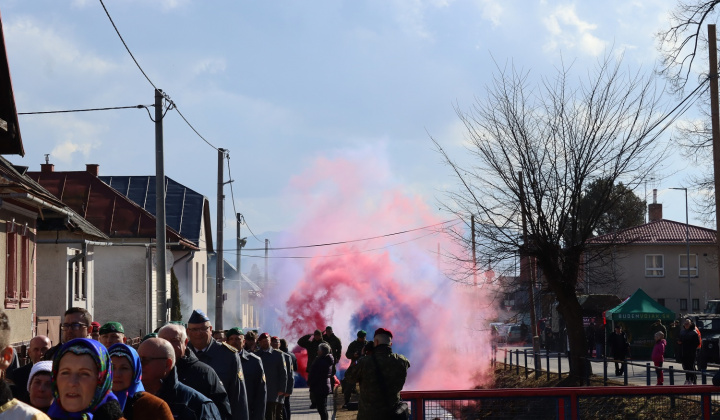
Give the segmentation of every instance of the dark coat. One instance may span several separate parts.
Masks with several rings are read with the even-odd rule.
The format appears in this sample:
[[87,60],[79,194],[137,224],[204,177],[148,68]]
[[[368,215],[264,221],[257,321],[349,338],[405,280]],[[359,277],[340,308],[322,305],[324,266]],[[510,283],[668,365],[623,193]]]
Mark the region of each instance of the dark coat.
[[167,403],[160,398],[153,395],[147,392],[137,392],[126,404],[123,411],[124,417],[128,420],[173,420],[173,414]]
[[331,377],[333,376],[332,372],[332,368],[334,364],[334,360],[333,355],[329,354],[317,358],[311,367],[308,376],[308,381],[307,381],[310,393],[318,395],[329,395],[332,391]]
[[320,344],[323,343],[330,344],[323,340],[317,341],[313,340],[313,334],[309,334],[302,337],[298,340],[298,345],[301,347],[306,349],[308,357],[307,363],[306,372],[310,372],[310,367],[316,358],[317,356],[317,351]]
[[232,418],[230,405],[227,392],[215,371],[208,365],[200,361],[191,350],[186,350],[186,355],[178,360],[176,363],[178,378],[180,382],[194,389],[214,402],[223,419],[228,420]]
[[626,358],[629,344],[627,340],[627,336],[625,332],[618,334],[614,331],[613,331],[608,338],[608,345],[611,351],[613,359],[618,360],[623,360]]
[[243,349],[238,352],[239,353],[244,373],[249,407],[250,420],[263,420],[265,415],[267,391],[263,364],[260,357]]
[[265,373],[267,392],[267,402],[284,403],[284,397],[278,393],[284,393],[287,385],[287,372],[285,359],[281,351],[270,348],[266,351],[262,350],[258,350],[255,354],[261,358]]
[[280,351],[284,357],[287,376],[285,391],[285,393],[291,395],[294,389],[293,361],[293,356],[286,352]]
[[201,361],[212,367],[219,377],[227,392],[233,420],[249,420],[249,415],[247,395],[244,375],[238,351],[231,346],[212,340],[206,350],[199,354],[197,349],[189,347]]
[[342,356],[342,347],[341,340],[335,335],[323,334],[323,338],[330,346],[332,350],[332,354],[334,359],[334,363],[337,364]]
[[700,344],[700,340],[698,335],[694,328],[692,329],[685,330],[685,333],[681,337],[681,345],[682,353],[681,360],[685,363],[694,363],[696,356],[696,350]]
[[7,374],[7,376],[13,383],[11,387],[14,397],[21,401],[29,404],[29,395],[27,388],[30,373],[33,366],[31,362]]
[[216,406],[210,399],[204,396],[197,391],[181,383],[178,379],[176,368],[173,368],[164,379],[157,396],[166,402],[172,412],[174,418],[181,420],[222,420]]
[[361,397],[357,418],[359,420],[374,420],[389,417],[389,413],[400,400],[400,392],[404,386],[410,364],[405,356],[393,353],[391,348],[387,345],[377,345],[374,350],[373,355],[364,357],[359,360],[353,378],[360,383],[360,393]]

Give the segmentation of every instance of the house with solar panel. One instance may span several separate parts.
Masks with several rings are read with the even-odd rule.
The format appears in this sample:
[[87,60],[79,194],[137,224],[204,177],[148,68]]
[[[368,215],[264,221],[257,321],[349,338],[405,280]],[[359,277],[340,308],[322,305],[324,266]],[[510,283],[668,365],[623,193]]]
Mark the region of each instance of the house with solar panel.
[[[117,321],[122,323],[129,337],[143,336],[161,326],[164,319],[169,319],[172,273],[175,267],[189,270],[191,263],[198,262],[198,271],[201,271],[200,262],[206,260],[204,244],[187,238],[171,227],[166,225],[167,249],[161,251],[166,253],[168,264],[164,290],[160,290],[156,272],[156,220],[154,215],[99,178],[99,165],[89,163],[84,171],[55,171],[52,164],[44,163],[39,172],[28,172],[28,176],[38,183],[63,203],[107,236],[108,240],[85,242],[93,246],[92,280],[86,270],[82,276],[86,283],[83,297],[97,322]],[[65,286],[70,273],[69,265],[57,266],[57,275],[40,284],[51,303],[37,307],[40,315],[63,313],[67,306],[69,290]],[[196,301],[200,304],[206,302],[204,297]]]
[[[214,284],[208,283],[208,254],[213,252],[211,224],[209,202],[205,196],[166,176],[165,180],[166,198],[166,225],[194,245],[193,249],[175,246],[170,247],[173,258],[172,270],[178,281],[182,319],[186,322],[194,309],[201,309],[207,313],[208,296],[215,296]],[[155,176],[99,176],[101,180],[153,215],[156,215],[156,203]]]

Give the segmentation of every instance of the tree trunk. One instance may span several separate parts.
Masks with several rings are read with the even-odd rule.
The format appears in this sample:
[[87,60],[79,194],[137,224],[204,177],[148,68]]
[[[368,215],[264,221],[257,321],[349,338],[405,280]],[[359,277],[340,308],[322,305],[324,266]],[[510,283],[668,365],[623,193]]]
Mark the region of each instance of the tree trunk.
[[563,287],[556,295],[558,302],[558,312],[562,315],[566,325],[569,344],[569,352],[570,372],[569,383],[578,385],[582,384],[585,375],[585,371],[587,352],[587,341],[583,324],[582,309],[578,301],[575,291],[567,287]]

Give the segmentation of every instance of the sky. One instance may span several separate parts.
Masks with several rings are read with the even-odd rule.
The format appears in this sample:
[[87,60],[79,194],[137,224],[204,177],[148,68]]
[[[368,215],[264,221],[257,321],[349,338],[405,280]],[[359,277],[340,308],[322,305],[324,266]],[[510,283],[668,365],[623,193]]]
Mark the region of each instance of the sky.
[[[214,146],[229,149],[234,201],[226,184],[225,227],[234,233],[234,211],[244,214],[247,225],[260,240],[296,227],[299,211],[289,206],[295,177],[310,170],[318,161],[371,151],[381,157],[393,185],[437,210],[444,192],[458,187],[430,140],[431,135],[462,163],[466,157],[463,129],[453,107],[467,110],[483,93],[497,67],[510,63],[538,75],[551,74],[564,62],[583,72],[606,54],[625,54],[625,64],[651,73],[658,60],[654,33],[667,26],[667,15],[675,3],[669,0],[588,2],[461,0],[281,1],[105,0],[106,7],[137,61],[154,84],[166,92],[198,132]],[[153,89],[124,48],[98,0],[2,0],[0,7],[18,112],[123,106],[154,103]],[[154,127],[145,109],[132,109],[68,114],[19,116],[26,157],[8,156],[11,161],[38,171],[46,153],[58,171],[83,170],[86,163],[100,164],[100,175],[147,175],[155,173]],[[214,225],[217,182],[217,152],[197,136],[172,109],[164,119],[166,175],[210,198]],[[659,189],[665,218],[685,222],[683,193],[666,188],[686,185],[691,164],[677,157],[657,177],[675,176],[648,185]],[[392,226],[364,225],[342,237],[329,232],[304,238],[310,243],[338,241],[418,227],[399,224]],[[690,223],[701,224],[690,209]],[[372,189],[356,193],[372,198]],[[438,211],[439,221],[451,217]]]

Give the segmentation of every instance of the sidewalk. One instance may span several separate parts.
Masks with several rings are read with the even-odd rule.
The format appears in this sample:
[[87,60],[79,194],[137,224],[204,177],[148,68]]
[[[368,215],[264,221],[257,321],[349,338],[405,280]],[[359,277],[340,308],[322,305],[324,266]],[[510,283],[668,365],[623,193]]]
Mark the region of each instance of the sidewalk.
[[[291,404],[291,420],[319,420],[320,418],[315,409],[309,409],[310,403],[309,388],[295,388],[290,400]],[[357,416],[357,411],[350,411],[342,409],[343,399],[340,387],[335,389],[335,394],[328,396],[328,413],[330,419],[339,420],[355,420]],[[353,400],[357,400],[355,394]]]

